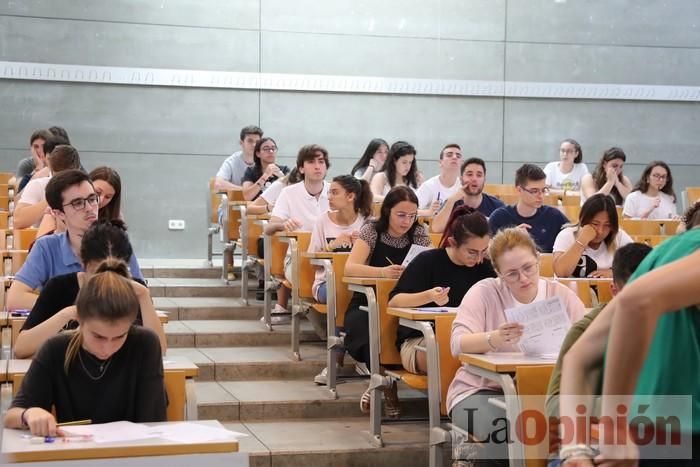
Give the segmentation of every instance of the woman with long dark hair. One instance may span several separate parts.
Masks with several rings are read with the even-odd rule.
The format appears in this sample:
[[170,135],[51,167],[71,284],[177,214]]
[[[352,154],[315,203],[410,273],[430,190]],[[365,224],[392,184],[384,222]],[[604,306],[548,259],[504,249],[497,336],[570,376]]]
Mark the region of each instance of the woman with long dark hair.
[[373,193],[375,201],[381,201],[391,189],[397,186],[406,186],[415,190],[418,188],[417,173],[416,150],[412,145],[406,142],[400,141],[395,143],[391,146],[390,153],[385,162],[382,172],[378,173],[373,177],[370,185]]
[[581,204],[595,193],[602,193],[610,196],[614,199],[616,206],[622,206],[626,197],[632,190],[632,184],[628,177],[623,174],[623,168],[626,161],[626,155],[622,149],[618,147],[612,147],[605,151],[593,173],[584,175],[581,181]]
[[627,197],[624,204],[623,213],[624,217],[644,219],[670,219],[678,217],[678,213],[676,203],[677,199],[673,187],[673,180],[670,168],[664,161],[653,161],[647,165],[633,190]]
[[380,138],[375,138],[370,141],[359,161],[354,165],[350,172],[355,177],[370,182],[372,178],[383,166],[389,153],[389,146],[386,141]]

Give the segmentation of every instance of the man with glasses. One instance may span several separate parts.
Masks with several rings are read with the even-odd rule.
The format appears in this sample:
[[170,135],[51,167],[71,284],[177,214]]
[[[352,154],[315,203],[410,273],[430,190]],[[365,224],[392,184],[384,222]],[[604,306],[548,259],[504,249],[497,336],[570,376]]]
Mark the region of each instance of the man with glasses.
[[[46,200],[56,218],[64,222],[67,231],[60,233],[41,237],[34,244],[26,261],[15,277],[7,295],[7,310],[31,309],[36,301],[37,296],[33,291],[42,287],[51,277],[83,270],[83,266],[79,258],[80,249],[83,233],[97,220],[99,199],[87,174],[79,170],[65,170],[53,176],[46,187]],[[128,266],[133,277],[143,280],[136,257],[132,255]]]
[[458,190],[446,199],[441,209],[433,219],[431,223],[431,232],[438,233],[444,232],[446,225],[453,210],[462,205],[466,205],[480,212],[488,218],[492,212],[499,208],[505,206],[503,202],[495,197],[483,192],[485,182],[486,170],[485,163],[481,158],[473,157],[466,160],[461,167],[461,190]]
[[562,227],[569,222],[565,215],[556,208],[544,205],[544,198],[548,191],[546,184],[546,175],[540,167],[530,164],[524,164],[516,172],[515,183],[519,196],[518,202],[512,206],[504,206],[494,211],[489,218],[489,224],[493,234],[504,228],[516,226],[526,230],[536,243],[541,252],[551,253],[555,239]]
[[460,189],[462,185],[459,178],[460,172],[460,166],[462,158],[462,151],[458,144],[453,143],[445,146],[441,151],[439,163],[440,174],[436,176],[432,177],[421,184],[417,192],[419,203],[419,210],[430,209],[429,215],[434,215],[446,201],[448,198]]

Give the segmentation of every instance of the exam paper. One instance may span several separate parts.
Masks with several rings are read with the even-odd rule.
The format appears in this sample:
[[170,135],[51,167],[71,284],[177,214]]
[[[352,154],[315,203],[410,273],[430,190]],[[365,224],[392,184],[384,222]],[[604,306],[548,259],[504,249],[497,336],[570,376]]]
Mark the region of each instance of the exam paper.
[[207,426],[201,424],[184,422],[182,423],[173,423],[151,427],[151,432],[158,437],[164,439],[175,442],[186,443],[196,443],[236,439],[247,436],[246,434],[232,431],[223,428]]
[[416,244],[412,244],[412,245],[404,259],[401,266],[405,267],[418,255],[424,251],[429,250],[434,248],[430,247],[421,246]]
[[546,358],[557,358],[562,343],[571,325],[566,309],[560,297],[554,297],[547,299],[504,310],[509,322],[517,322],[524,326],[523,334],[519,342],[519,346],[525,355]]
[[61,427],[60,429],[66,436],[93,436],[93,440],[97,443],[122,442],[160,437],[152,432],[152,428],[142,424],[133,423],[128,421],[110,422],[112,423],[70,426]]

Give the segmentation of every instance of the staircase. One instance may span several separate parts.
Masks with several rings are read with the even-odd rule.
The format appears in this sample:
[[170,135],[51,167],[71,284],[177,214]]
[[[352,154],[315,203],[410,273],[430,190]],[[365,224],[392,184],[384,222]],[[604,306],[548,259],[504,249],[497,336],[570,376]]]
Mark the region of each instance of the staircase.
[[[375,448],[370,444],[368,435],[369,419],[359,411],[359,400],[369,381],[356,375],[338,386],[338,400],[330,399],[325,387],[314,384],[313,378],[325,365],[325,344],[319,341],[308,322],[302,321],[301,361],[294,361],[289,350],[290,326],[278,326],[270,333],[259,320],[262,304],[251,295],[248,307],[240,300],[240,284],[237,280],[226,286],[220,278],[220,269],[204,267],[204,261],[142,260],[142,271],[147,279],[157,309],[169,312],[169,322],[165,327],[168,343],[168,355],[184,355],[200,368],[196,384],[199,419],[216,419],[232,430],[250,435],[240,440],[240,451],[249,453],[251,466],[315,466],[428,466],[428,438],[427,421],[403,421],[385,425],[383,429],[385,448]],[[399,388],[404,417],[427,417],[427,405],[423,394],[407,388]],[[354,375],[354,361],[347,355],[342,374]]]

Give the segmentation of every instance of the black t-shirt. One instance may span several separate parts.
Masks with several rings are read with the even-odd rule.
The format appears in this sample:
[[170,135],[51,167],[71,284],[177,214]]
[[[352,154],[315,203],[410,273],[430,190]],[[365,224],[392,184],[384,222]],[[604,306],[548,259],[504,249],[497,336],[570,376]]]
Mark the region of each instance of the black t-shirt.
[[[458,265],[452,262],[444,248],[426,250],[421,253],[410,262],[400,277],[394,288],[389,295],[390,299],[399,293],[418,293],[436,287],[451,287],[448,294],[449,300],[445,307],[455,307],[459,306],[463,298],[471,287],[482,279],[496,277],[495,273],[490,262],[486,260],[472,267]],[[399,326],[396,344],[400,348],[404,341],[409,338],[423,336],[420,331],[403,326]],[[432,307],[439,306],[431,301],[420,306]]]
[[[66,307],[74,305],[79,292],[78,273],[75,272],[52,277],[42,289],[35,304],[23,325],[20,332],[26,330],[31,329],[47,320]],[[77,328],[79,324],[75,321],[71,321],[63,328],[67,330]],[[134,324],[142,325],[142,319],[140,309]],[[145,285],[144,281],[134,278],[135,281]]]
[[[148,422],[165,421],[167,404],[163,376],[163,365],[159,339],[153,331],[140,327],[132,326],[122,347],[106,362],[102,362],[81,347],[69,366],[68,373],[64,372],[64,358],[73,333],[64,333],[51,337],[37,352],[17,394],[10,406],[23,408],[40,407],[48,411],[55,406],[57,423],[88,419],[95,423],[105,423],[117,421]],[[100,364],[106,365],[101,373]]]
[[[247,181],[252,183],[256,183],[263,175],[261,167],[256,166],[258,165],[254,165],[247,168],[244,174],[243,178],[243,182]],[[279,178],[275,175],[271,175],[267,180],[264,185],[255,197],[254,200],[271,185],[275,181]],[[289,173],[289,168],[286,166],[278,166],[281,171],[285,175]]]

